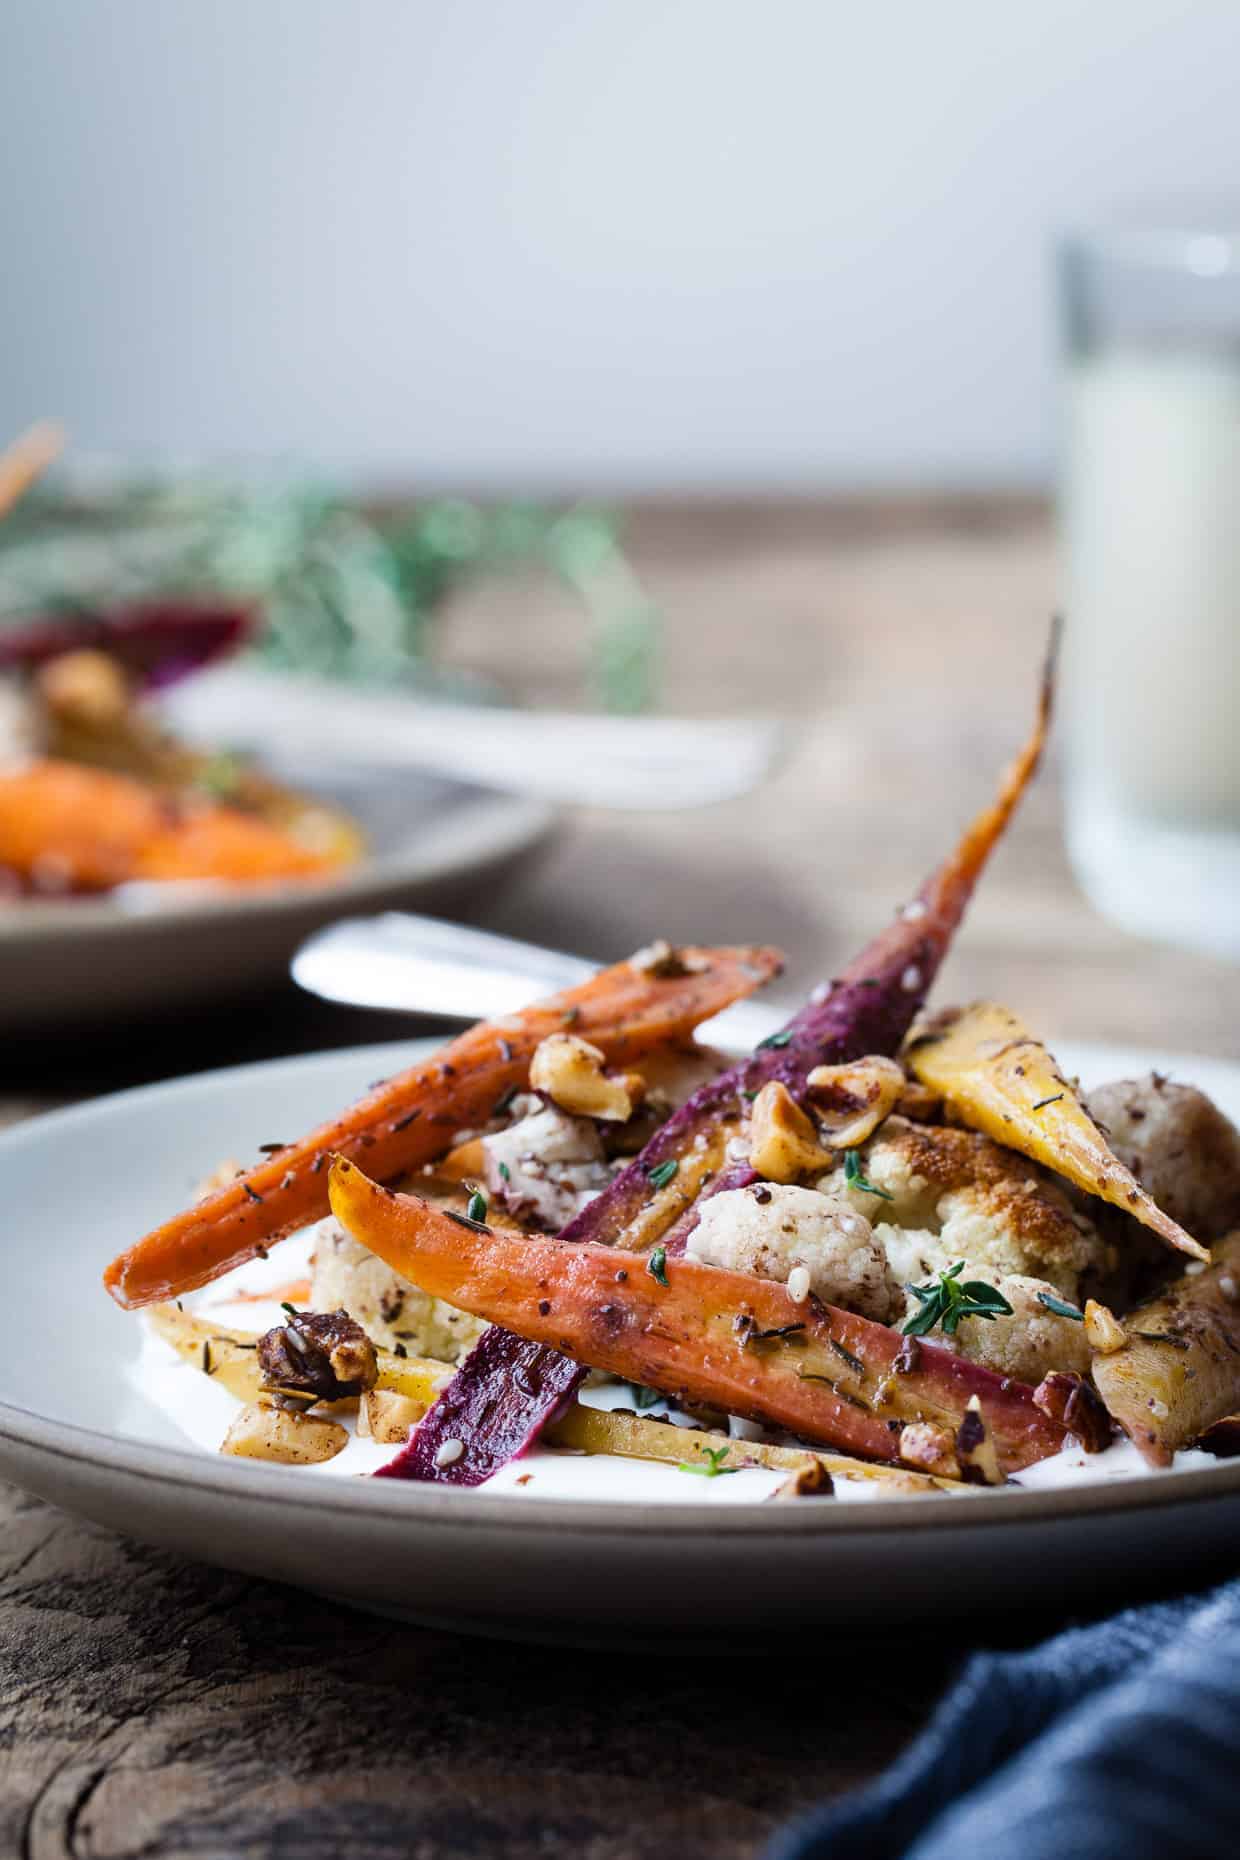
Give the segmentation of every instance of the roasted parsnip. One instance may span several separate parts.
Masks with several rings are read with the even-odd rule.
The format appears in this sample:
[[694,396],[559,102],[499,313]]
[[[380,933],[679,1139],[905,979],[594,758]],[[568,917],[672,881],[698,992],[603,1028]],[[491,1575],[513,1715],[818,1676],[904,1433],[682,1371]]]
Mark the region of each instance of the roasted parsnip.
[[904,1059],[916,1078],[942,1096],[949,1110],[963,1123],[1060,1174],[1080,1188],[1130,1214],[1179,1251],[1205,1261],[1209,1256],[1205,1248],[1160,1210],[1121,1161],[1112,1152],[1048,1050],[1034,1038],[1012,1012],[992,1002],[981,1002],[938,1018],[911,1038]]
[[1238,1230],[1213,1248],[1213,1263],[1206,1271],[1184,1274],[1163,1296],[1125,1314],[1125,1346],[1094,1358],[1092,1378],[1107,1408],[1151,1464],[1163,1465],[1217,1422],[1240,1410],[1240,1234]]

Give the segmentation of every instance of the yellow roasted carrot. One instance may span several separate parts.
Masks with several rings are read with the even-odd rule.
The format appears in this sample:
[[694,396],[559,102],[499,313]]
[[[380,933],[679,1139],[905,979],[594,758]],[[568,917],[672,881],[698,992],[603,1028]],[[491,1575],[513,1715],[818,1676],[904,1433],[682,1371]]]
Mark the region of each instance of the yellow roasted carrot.
[[[263,1391],[257,1352],[259,1333],[242,1331],[215,1323],[208,1317],[183,1310],[173,1303],[149,1307],[146,1318],[153,1330],[176,1350],[185,1362],[217,1381],[241,1402],[255,1402]],[[377,1387],[411,1398],[428,1407],[452,1376],[452,1367],[429,1358],[400,1357],[380,1347],[375,1349],[378,1373]],[[345,1409],[356,1408],[356,1397],[320,1405]]]
[[1162,1212],[1109,1147],[1050,1053],[1008,1009],[991,1002],[981,1002],[941,1017],[914,1035],[904,1053],[906,1064],[919,1081],[942,1096],[950,1113],[963,1123],[1060,1174],[1076,1186],[1130,1214],[1174,1248],[1197,1259],[1208,1260],[1207,1250]]

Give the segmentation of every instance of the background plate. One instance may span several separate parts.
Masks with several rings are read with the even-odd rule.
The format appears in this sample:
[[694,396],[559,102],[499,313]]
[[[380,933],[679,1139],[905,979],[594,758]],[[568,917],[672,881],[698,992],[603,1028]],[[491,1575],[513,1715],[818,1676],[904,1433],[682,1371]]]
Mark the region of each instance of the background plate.
[[[6,1188],[10,1319],[0,1371],[0,1473],[55,1503],[125,1532],[206,1560],[331,1593],[358,1604],[486,1632],[601,1640],[717,1639],[722,1619],[730,1640],[838,1620],[843,1596],[850,1622],[915,1620],[930,1610],[982,1609],[1044,1599],[1070,1605],[1202,1571],[1225,1553],[1240,1522],[1240,1465],[1235,1463],[1068,1491],[1009,1491],[957,1501],[757,1504],[703,1502],[704,1481],[686,1481],[696,1502],[635,1503],[592,1476],[579,1497],[542,1499],[308,1476],[302,1471],[225,1460],[188,1446],[172,1418],[138,1392],[127,1373],[139,1352],[138,1321],[111,1305],[98,1280],[110,1255],[188,1198],[201,1175],[223,1156],[253,1156],[258,1142],[295,1135],[431,1045],[409,1042],[243,1067],[144,1088],[22,1124],[0,1138],[0,1163]],[[1059,1044],[1056,1052],[1089,1083],[1153,1066],[1205,1086],[1233,1116],[1240,1112],[1240,1069],[1218,1061]]]
[[232,995],[285,974],[292,954],[311,931],[343,914],[360,914],[401,904],[450,914],[470,889],[528,851],[551,832],[556,812],[543,802],[412,771],[399,777],[348,769],[311,770],[280,764],[272,772],[348,808],[363,825],[371,853],[350,872],[333,881],[235,893],[169,887],[144,907],[131,907],[111,898],[21,902],[0,910],[0,1032],[106,1022],[161,1008]]

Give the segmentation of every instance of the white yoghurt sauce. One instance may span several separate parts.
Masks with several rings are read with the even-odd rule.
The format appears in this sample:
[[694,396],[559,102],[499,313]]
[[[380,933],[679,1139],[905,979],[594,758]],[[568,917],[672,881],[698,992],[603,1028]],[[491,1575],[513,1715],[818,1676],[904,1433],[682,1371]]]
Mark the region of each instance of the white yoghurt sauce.
[[[484,1490],[518,1499],[572,1499],[580,1502],[747,1504],[769,1499],[788,1474],[756,1467],[717,1477],[682,1472],[672,1465],[539,1446],[493,1475]],[[182,1360],[172,1347],[142,1324],[142,1349],[126,1371],[134,1393],[173,1421],[178,1430],[204,1452],[215,1454],[239,1405],[228,1391]],[[285,1317],[277,1301],[236,1296],[275,1289],[308,1273],[314,1228],[283,1242],[276,1256],[235,1269],[207,1290],[184,1300],[186,1307],[232,1328],[262,1333]],[[1123,1439],[1101,1454],[1088,1454],[1074,1445],[1014,1476],[1004,1491],[1041,1490],[1189,1472],[1219,1463],[1200,1449],[1181,1452],[1166,1473],[1149,1467],[1129,1441]],[[351,1417],[339,1417],[350,1435],[349,1445],[331,1461],[296,1469],[298,1478],[368,1475],[389,1460],[397,1449],[357,1437]],[[581,1391],[581,1402],[599,1408],[633,1408],[633,1390],[627,1383],[611,1383]],[[835,1501],[847,1503],[870,1502],[889,1496],[882,1481],[835,1479]],[[682,1419],[662,1401],[646,1411],[651,1419]]]

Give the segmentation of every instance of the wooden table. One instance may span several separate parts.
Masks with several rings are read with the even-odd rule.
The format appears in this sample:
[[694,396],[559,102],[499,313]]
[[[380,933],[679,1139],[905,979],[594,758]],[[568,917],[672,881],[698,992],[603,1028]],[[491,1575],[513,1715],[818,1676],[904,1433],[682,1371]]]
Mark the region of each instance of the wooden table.
[[[970,1634],[905,1636],[879,1649],[849,1648],[845,1597],[838,1628],[756,1660],[729,1658],[726,1620],[713,1662],[493,1645],[381,1623],[279,1587],[176,1561],[0,1489],[0,1852],[34,1860],[63,1856],[507,1857],[749,1856],[788,1814],[877,1772],[921,1722]],[[1057,577],[1048,521],[1035,503],[985,501],[636,509],[632,550],[666,617],[665,701],[715,715],[742,707],[787,714],[799,735],[784,769],[763,793],[716,813],[635,818],[581,816],[500,895],[475,899],[475,914],[491,926],[609,958],[652,937],[776,940],[790,955],[786,995],[829,972],[911,891],[982,796],[1025,726]],[[1046,1031],[1235,1055],[1240,971],[1215,961],[1141,944],[1100,922],[1076,891],[1063,858],[1053,765],[999,857],[940,989],[940,999],[996,992]],[[123,1041],[30,1043],[0,1055],[0,1120],[184,1068],[407,1031],[407,1024],[318,1007],[286,994],[190,1026],[127,1029]],[[448,617],[442,651],[550,701],[579,688],[580,623],[538,587],[508,586],[473,594]],[[1047,1623],[1009,1621],[980,1630],[985,1640],[1026,1636]],[[848,1673],[846,1701],[825,1670]]]

